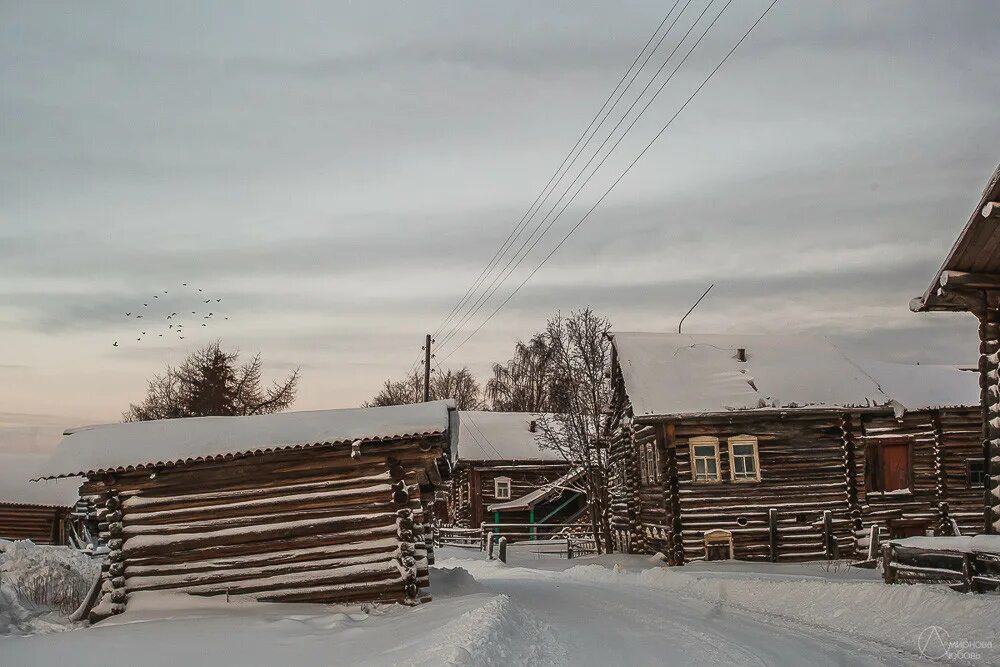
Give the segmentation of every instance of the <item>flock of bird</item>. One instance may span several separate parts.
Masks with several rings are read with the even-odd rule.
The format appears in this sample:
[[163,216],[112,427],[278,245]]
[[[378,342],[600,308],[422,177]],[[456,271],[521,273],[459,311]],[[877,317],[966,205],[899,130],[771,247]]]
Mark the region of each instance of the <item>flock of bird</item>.
[[[189,283],[181,283],[181,291],[175,291],[172,297],[169,290],[162,290],[143,303],[124,313],[124,318],[136,320],[136,342],[140,343],[147,338],[174,338],[184,340],[193,327],[195,331],[221,320],[229,320],[229,317],[216,312],[223,299],[207,296],[202,288],[189,287]],[[119,340],[114,340],[112,347],[120,347]],[[188,311],[194,303],[196,309]]]

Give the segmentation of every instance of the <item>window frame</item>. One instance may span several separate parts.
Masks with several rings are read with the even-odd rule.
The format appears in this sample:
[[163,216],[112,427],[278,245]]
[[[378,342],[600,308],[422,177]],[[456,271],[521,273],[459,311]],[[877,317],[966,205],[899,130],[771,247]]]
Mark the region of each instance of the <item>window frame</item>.
[[[866,493],[879,495],[892,494],[898,495],[902,492],[913,493],[914,485],[914,438],[910,436],[892,436],[870,441],[866,444],[865,459],[865,471]],[[907,449],[906,457],[907,463],[907,486],[903,488],[886,490],[882,481],[884,461],[882,453],[882,449],[887,446],[899,446],[904,445]]]
[[[966,458],[966,487],[971,490],[984,489],[986,488],[986,481],[987,477],[986,472],[986,465],[984,459],[977,457]],[[972,464],[978,464],[983,467],[981,468],[982,482],[979,484],[973,486],[972,473]]]
[[[494,485],[494,499],[504,501],[512,499],[512,482],[511,478],[504,476],[500,476],[493,479]],[[506,484],[506,495],[501,495],[500,490],[502,484]]]
[[644,445],[639,445],[637,451],[639,471],[639,479],[640,485],[644,485],[647,483],[648,475],[648,465],[645,456],[646,451]]
[[640,479],[640,484],[645,486],[658,484],[661,481],[658,469],[658,454],[655,442],[647,442],[639,445]]
[[[720,441],[718,437],[712,436],[695,436],[688,439],[691,474],[692,482],[700,484],[707,484],[718,483],[722,481],[721,470]],[[715,479],[698,479],[696,460],[700,458],[706,460],[710,458],[705,456],[696,456],[695,449],[700,446],[710,446],[714,447],[715,473]]]
[[[756,483],[761,481],[761,470],[759,456],[759,439],[755,436],[743,434],[729,437],[727,440],[729,460],[730,480],[735,483]],[[752,458],[754,466],[754,477],[737,477],[734,462],[735,460],[733,450],[734,447],[740,445],[752,445]],[[744,458],[745,455],[738,455]]]

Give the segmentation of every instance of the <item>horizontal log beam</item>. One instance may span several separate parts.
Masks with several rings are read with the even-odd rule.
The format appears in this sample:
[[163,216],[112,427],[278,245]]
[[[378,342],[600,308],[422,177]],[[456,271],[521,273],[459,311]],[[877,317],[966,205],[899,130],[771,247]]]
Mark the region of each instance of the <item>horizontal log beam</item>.
[[942,288],[955,289],[955,288],[1000,290],[1000,274],[966,272],[945,270],[941,272],[939,281]]

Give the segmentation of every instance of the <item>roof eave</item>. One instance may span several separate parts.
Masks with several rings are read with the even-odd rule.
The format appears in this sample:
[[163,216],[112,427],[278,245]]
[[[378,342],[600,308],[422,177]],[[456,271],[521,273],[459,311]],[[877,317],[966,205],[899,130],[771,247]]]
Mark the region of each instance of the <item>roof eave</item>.
[[437,431],[424,433],[349,439],[333,441],[279,445],[235,452],[221,453],[168,461],[147,462],[95,469],[92,470],[45,475],[29,480],[33,482],[74,477],[87,477],[108,474],[120,474],[160,468],[171,468],[202,463],[209,463],[239,459],[286,451],[306,449],[325,446],[343,446],[358,442],[362,444],[380,443],[396,440],[421,440],[444,436],[446,431]]
[[638,424],[651,424],[666,421],[678,421],[692,419],[746,417],[761,417],[782,416],[792,414],[812,414],[877,413],[893,412],[893,406],[889,405],[875,406],[843,407],[839,406],[813,406],[789,408],[733,409],[735,410],[671,413],[654,413],[637,415],[633,418]]

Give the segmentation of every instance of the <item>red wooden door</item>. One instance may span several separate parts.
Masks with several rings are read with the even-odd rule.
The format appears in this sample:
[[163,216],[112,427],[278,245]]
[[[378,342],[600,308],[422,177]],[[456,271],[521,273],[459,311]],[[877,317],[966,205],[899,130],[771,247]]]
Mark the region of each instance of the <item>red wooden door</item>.
[[909,447],[907,443],[887,443],[881,447],[881,474],[882,490],[889,491],[909,488],[910,482],[910,466]]

